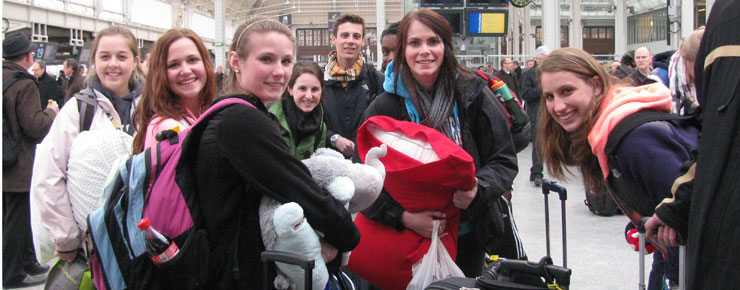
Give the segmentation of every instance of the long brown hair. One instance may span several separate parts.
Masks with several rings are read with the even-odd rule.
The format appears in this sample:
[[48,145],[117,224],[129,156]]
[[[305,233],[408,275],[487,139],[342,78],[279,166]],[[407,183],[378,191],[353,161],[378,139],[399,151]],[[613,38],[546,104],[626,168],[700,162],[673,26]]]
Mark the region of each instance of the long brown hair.
[[597,61],[585,51],[575,48],[563,48],[553,51],[537,68],[537,74],[540,81],[542,73],[549,73],[565,71],[573,73],[601,92],[593,97],[592,104],[583,125],[574,132],[566,132],[546,110],[546,98],[541,98],[538,126],[538,135],[541,152],[550,174],[557,179],[566,179],[565,172],[571,173],[566,166],[577,166],[583,175],[585,188],[594,191],[600,191],[604,180],[597,158],[592,152],[587,137],[598,117],[600,105],[612,85],[612,78]]
[[[457,95],[455,83],[457,73],[469,75],[458,62],[454,54],[454,49],[452,39],[453,32],[449,23],[443,16],[429,9],[419,9],[406,14],[400,22],[398,30],[398,44],[396,48],[394,67],[396,78],[393,83],[397,83],[397,79],[401,77],[403,84],[406,88],[414,105],[418,110],[422,124],[440,130],[446,123],[449,115],[453,108],[456,94]],[[437,79],[437,90],[440,90],[445,98],[434,98],[431,104],[423,104],[418,92],[424,89],[414,79],[404,53],[407,45],[408,31],[413,21],[418,21],[429,28],[440,37],[444,45],[444,56]]]
[[132,74],[129,79],[129,89],[137,87],[144,79],[142,71],[138,61],[135,60],[140,56],[136,39],[132,32],[128,28],[118,25],[114,25],[97,32],[91,46],[91,55],[89,61],[90,68],[88,72],[86,80],[94,79],[98,79],[95,67],[96,54],[100,39],[106,36],[110,36],[119,35],[125,38],[127,42],[128,48],[133,54],[134,69],[133,69]]
[[[255,32],[277,32],[283,34],[288,37],[293,44],[294,51],[296,41],[289,27],[275,20],[260,16],[256,16],[249,19],[245,23],[238,26],[232,39],[234,42],[231,44],[229,52],[235,52],[239,60],[243,60],[247,58],[250,52],[250,44],[251,34]],[[239,84],[237,74],[234,69],[230,64],[227,69],[230,73],[225,73],[224,76],[222,95],[241,94],[252,94]]]
[[134,113],[133,121],[138,130],[134,138],[133,147],[134,154],[144,150],[147,127],[154,116],[176,119],[180,119],[183,113],[183,107],[178,96],[171,90],[167,77],[167,61],[169,48],[175,41],[185,38],[190,39],[198,49],[204,68],[206,78],[204,86],[201,90],[198,97],[201,101],[203,106],[207,106],[216,98],[216,82],[210,55],[199,35],[187,28],[173,28],[164,33],[155,43],[149,59],[149,72],[146,76],[146,82],[141,99]]

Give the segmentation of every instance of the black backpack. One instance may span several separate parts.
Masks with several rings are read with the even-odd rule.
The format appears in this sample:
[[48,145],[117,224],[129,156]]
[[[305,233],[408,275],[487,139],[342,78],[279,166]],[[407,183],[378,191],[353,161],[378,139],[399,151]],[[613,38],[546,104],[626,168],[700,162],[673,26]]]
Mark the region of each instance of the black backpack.
[[648,195],[642,191],[637,184],[630,180],[626,179],[622,173],[618,170],[618,157],[616,151],[623,137],[636,127],[642,124],[655,121],[669,121],[674,120],[691,122],[694,126],[701,127],[694,116],[683,116],[675,114],[648,110],[644,110],[632,114],[626,117],[615,126],[608,136],[608,140],[605,149],[610,170],[609,174],[606,178],[606,184],[608,191],[624,214],[633,221],[639,220],[640,217],[653,216],[655,206]]
[[[17,140],[12,134],[5,106],[3,106],[2,118],[3,126],[2,130],[3,148],[3,167],[9,167],[14,165],[17,161],[22,145],[22,136]],[[27,73],[19,72],[14,72],[9,79],[3,81],[3,96],[8,88],[17,81],[23,79],[30,79],[35,81],[35,77]]]
[[600,216],[612,216],[620,213],[619,207],[617,205],[614,199],[609,192],[605,186],[603,189],[595,192],[588,190],[585,191],[586,198],[584,201],[584,203],[593,214]]
[[477,69],[473,69],[474,72],[487,83],[487,85],[495,95],[506,111],[509,122],[510,131],[516,152],[518,153],[525,149],[531,140],[531,126],[530,121],[517,96],[512,91],[511,94],[515,97],[507,101],[504,101],[500,94],[492,89],[494,82],[502,81],[495,76],[487,74]]

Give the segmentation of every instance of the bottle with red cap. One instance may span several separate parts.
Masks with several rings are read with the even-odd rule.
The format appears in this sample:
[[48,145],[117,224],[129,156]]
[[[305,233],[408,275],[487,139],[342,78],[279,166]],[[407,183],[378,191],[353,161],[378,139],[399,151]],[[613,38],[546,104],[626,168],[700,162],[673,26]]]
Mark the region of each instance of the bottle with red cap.
[[148,218],[144,217],[137,224],[138,228],[143,231],[145,231],[147,252],[155,263],[160,264],[168,261],[174,258],[179,253],[179,249],[175,242],[151,226],[151,222]]

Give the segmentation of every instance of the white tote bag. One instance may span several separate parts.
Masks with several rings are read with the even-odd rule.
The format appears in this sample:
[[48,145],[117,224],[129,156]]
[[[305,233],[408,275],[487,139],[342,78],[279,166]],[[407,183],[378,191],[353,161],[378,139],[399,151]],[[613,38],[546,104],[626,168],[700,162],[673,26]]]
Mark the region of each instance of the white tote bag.
[[413,265],[412,269],[413,277],[406,289],[409,290],[421,290],[425,288],[430,284],[436,281],[452,277],[464,277],[464,274],[451,258],[445,247],[442,243],[438,235],[439,227],[439,221],[435,219],[431,244],[428,251],[420,261]]

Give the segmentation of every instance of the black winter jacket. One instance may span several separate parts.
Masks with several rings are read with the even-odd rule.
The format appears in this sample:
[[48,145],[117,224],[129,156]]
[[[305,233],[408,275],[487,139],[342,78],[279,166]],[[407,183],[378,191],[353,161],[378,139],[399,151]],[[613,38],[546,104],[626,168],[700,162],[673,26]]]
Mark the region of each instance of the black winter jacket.
[[740,33],[736,32],[740,24],[740,0],[716,1],[712,9],[696,59],[695,70],[698,99],[702,109],[702,135],[699,143],[693,191],[690,201],[688,221],[687,264],[687,289],[732,289],[740,286],[740,229],[738,225],[740,208],[740,165],[738,161],[740,154],[740,90],[738,86],[740,82],[740,57],[735,53],[740,42]]
[[64,103],[65,94],[61,87],[57,84],[58,83],[45,72],[38,80],[39,85],[40,101],[42,109],[46,109],[48,104],[48,100],[56,101],[61,108]]
[[[483,245],[489,244],[493,237],[494,224],[498,218],[492,215],[491,208],[503,193],[509,189],[518,171],[517,159],[509,129],[507,116],[501,105],[495,103],[487,84],[479,76],[461,76],[457,80],[458,91],[464,92],[457,98],[462,133],[463,147],[473,158],[479,183],[477,195],[469,207],[462,211],[460,223],[471,222]],[[374,204],[362,213],[368,217],[400,230],[404,228],[401,221],[401,213],[405,210],[384,189]],[[403,97],[386,92],[377,97],[364,114],[363,121],[374,115],[383,115],[404,121],[410,121],[404,102]]]
[[341,83],[325,75],[326,82],[322,97],[326,115],[327,127],[327,135],[326,144],[331,144],[330,139],[331,135],[338,134],[356,143],[356,134],[361,124],[361,118],[363,113],[377,95],[383,92],[382,86],[384,77],[371,65],[366,63],[363,67],[361,72],[357,80],[351,82],[347,87],[343,87]]
[[[351,250],[359,243],[360,235],[346,209],[315,183],[305,165],[293,156],[281,136],[277,126],[270,118],[264,105],[254,97],[244,97],[259,109],[238,105],[231,106],[216,114],[204,130],[194,162],[197,190],[197,196],[211,248],[208,268],[214,279],[208,283],[211,289],[258,289],[262,284],[262,266],[260,255],[264,249],[259,222],[259,207],[262,196],[266,195],[281,203],[296,202],[303,208],[305,216],[313,228],[325,234],[325,240],[342,252]],[[238,282],[234,276],[233,265],[238,260]]]
[[[534,129],[537,124],[537,120],[540,104],[540,99],[542,94],[542,90],[536,73],[537,63],[535,66],[527,70],[522,74],[520,90],[522,94],[521,98],[525,100],[525,108],[532,125]],[[536,131],[532,131],[532,135],[536,135]]]

